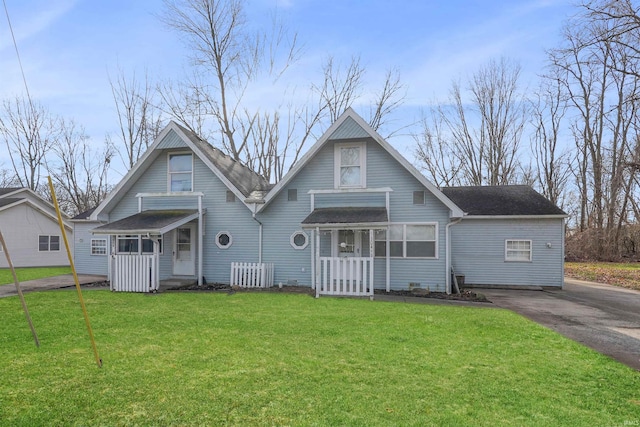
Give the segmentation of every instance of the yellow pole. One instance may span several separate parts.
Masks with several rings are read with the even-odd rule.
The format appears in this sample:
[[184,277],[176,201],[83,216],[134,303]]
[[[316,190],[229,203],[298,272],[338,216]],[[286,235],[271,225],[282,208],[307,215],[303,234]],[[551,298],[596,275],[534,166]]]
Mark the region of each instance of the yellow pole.
[[34,339],[36,346],[39,347],[39,340],[28,311],[27,305],[20,287],[18,279],[13,265],[10,257],[9,252],[4,239],[1,230],[0,232],[0,244],[5,254],[9,268],[12,274],[17,292],[21,301],[24,312],[26,317]]
[[65,230],[56,196],[51,177],[48,177],[48,182],[54,206],[56,210],[58,221],[61,231],[61,232],[65,245],[76,288],[83,312],[85,321],[92,345],[93,350],[98,367],[102,367],[102,360],[99,356],[92,330],[78,279],[69,245]]

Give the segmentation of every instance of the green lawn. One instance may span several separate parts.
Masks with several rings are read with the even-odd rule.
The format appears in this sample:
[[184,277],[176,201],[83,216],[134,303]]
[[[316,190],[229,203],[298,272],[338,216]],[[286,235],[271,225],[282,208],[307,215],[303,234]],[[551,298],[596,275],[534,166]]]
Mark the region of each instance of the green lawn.
[[498,309],[379,302],[364,300],[327,298],[314,299],[306,295],[273,293],[166,293],[155,295],[129,294],[96,290],[83,293],[104,367],[97,368],[75,292],[27,293],[27,302],[42,345],[36,349],[17,298],[0,298],[0,426],[60,425],[384,425],[566,425],[570,426],[635,425],[640,421],[640,373],[508,311]]
[[[66,274],[71,274],[71,270],[70,267],[35,267],[31,268],[15,268],[19,281],[25,281],[42,278]],[[0,269],[0,285],[13,284],[14,282],[11,272],[8,268]]]

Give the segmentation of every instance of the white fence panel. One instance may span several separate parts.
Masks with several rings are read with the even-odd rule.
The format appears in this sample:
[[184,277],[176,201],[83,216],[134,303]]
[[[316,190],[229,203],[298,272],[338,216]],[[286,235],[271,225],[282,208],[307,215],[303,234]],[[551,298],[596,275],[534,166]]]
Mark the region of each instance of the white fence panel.
[[230,284],[246,288],[267,288],[273,286],[274,274],[274,263],[239,263],[233,262],[231,265],[231,273]]
[[374,291],[373,286],[373,259],[368,257],[320,257],[320,276],[316,291],[317,295],[323,294],[328,295],[359,296],[372,296]]
[[156,259],[154,255],[144,255],[118,254],[113,257],[112,267],[111,290],[122,292],[149,292],[157,290],[159,286],[159,281],[157,276]]

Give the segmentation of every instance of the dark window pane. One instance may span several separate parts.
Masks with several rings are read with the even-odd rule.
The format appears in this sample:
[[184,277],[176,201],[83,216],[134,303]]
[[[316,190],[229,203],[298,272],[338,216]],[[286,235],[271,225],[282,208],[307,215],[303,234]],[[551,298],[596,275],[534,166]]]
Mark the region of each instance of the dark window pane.
[[375,241],[375,256],[378,257],[385,257],[386,255],[386,242],[384,241]]
[[49,250],[52,251],[59,251],[60,249],[60,236],[50,236],[50,246]]
[[406,244],[407,246],[407,257],[435,257],[435,242],[408,241]]
[[295,235],[293,239],[294,244],[298,247],[301,247],[305,245],[307,240],[306,236],[304,234],[300,233],[299,233]]
[[235,194],[231,191],[227,191],[226,194],[226,202],[235,202],[236,198]]
[[414,191],[413,194],[413,204],[416,205],[421,205],[425,204],[425,192],[423,191]]
[[401,241],[391,241],[390,244],[390,256],[393,257],[402,257],[403,255],[403,242]]
[[288,189],[288,201],[297,201],[297,189]]
[[229,235],[223,233],[218,237],[218,241],[222,246],[226,246],[229,244],[230,240],[230,239]]
[[48,251],[49,249],[49,236],[39,236],[39,251]]

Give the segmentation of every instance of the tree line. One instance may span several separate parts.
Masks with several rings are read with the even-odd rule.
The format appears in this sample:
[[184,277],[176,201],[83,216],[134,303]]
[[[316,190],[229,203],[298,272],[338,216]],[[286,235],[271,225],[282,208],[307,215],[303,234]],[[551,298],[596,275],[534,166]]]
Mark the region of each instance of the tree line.
[[324,58],[319,81],[310,81],[306,87],[287,87],[278,99],[257,107],[248,97],[265,84],[283,84],[304,54],[300,37],[274,15],[268,29],[258,29],[248,21],[244,0],[165,0],[160,19],[183,39],[190,60],[187,74],[178,81],[153,82],[152,76],[117,70],[109,78],[120,130],[99,143],[88,139],[81,125],[56,115],[33,100],[19,96],[3,101],[0,111],[0,135],[10,154],[10,165],[0,165],[0,186],[20,185],[46,194],[42,181],[44,170],[52,176],[64,210],[73,214],[96,206],[111,189],[107,174],[117,160],[126,170],[133,166],[169,119],[176,120],[273,182],[277,182],[330,123],[355,102],[369,106],[366,120],[387,138],[401,131],[413,135],[416,163],[437,186],[528,184],[570,214],[566,254],[573,258],[610,259],[636,256],[640,242],[638,193],[640,161],[637,105],[640,71],[640,13],[631,0],[584,1],[564,26],[559,45],[550,49],[534,93],[524,92],[518,62],[507,58],[491,58],[470,75],[453,81],[447,99],[435,100],[418,121],[399,125],[392,122],[407,93],[397,68],[390,68],[382,80],[372,85],[358,55],[343,63],[330,56]]

